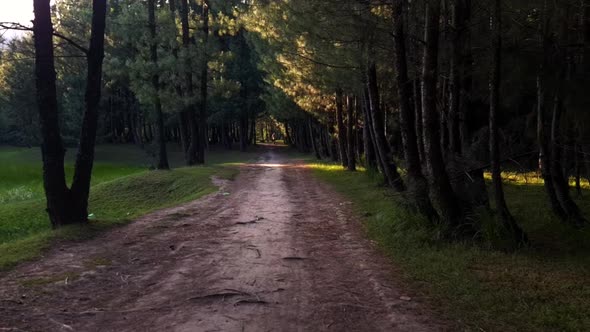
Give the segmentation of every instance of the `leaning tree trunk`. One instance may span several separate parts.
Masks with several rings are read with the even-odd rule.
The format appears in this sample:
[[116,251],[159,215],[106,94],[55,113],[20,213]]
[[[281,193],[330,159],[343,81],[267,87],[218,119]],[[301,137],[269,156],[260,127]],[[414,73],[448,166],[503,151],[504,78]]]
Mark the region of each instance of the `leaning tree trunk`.
[[422,164],[426,159],[424,149],[424,142],[422,114],[421,93],[421,83],[419,79],[415,79],[413,84],[414,92],[413,90],[415,124],[415,130],[417,138],[417,145],[419,157]]
[[412,82],[408,77],[403,10],[403,1],[398,1],[393,10],[393,20],[394,50],[395,60],[394,64],[396,75],[397,93],[399,102],[400,114],[400,126],[407,169],[407,178],[409,190],[413,203],[419,212],[432,222],[438,220],[438,214],[432,205],[429,197],[427,181],[422,173],[417,138],[415,130],[415,125],[414,111],[411,104]]
[[375,152],[387,184],[392,188],[399,192],[403,191],[406,189],[402,179],[397,170],[397,166],[393,161],[389,147],[385,137],[382,111],[379,102],[376,67],[374,62],[370,61],[367,72],[367,78],[368,108],[369,110],[368,114]]
[[351,96],[347,96],[347,125],[346,129],[347,133],[347,150],[348,162],[347,167],[349,171],[356,171],[355,139],[356,137],[354,130],[355,117],[354,116],[354,104],[356,99]]
[[[152,86],[154,90],[153,102],[156,116],[156,135],[155,139],[158,150],[156,156],[156,169],[165,170],[169,169],[165,138],[165,131],[163,114],[161,102],[159,94],[160,86],[159,79],[159,75],[155,69],[151,79]],[[158,63],[157,44],[156,37],[155,0],[148,0],[148,15],[150,34],[152,41],[150,47],[150,56],[152,64],[157,68]]]
[[347,140],[346,129],[344,125],[343,114],[343,94],[342,89],[338,88],[336,92],[336,115],[338,134],[338,142],[340,158],[341,163],[344,168],[348,168],[348,160],[346,144],[347,144]]
[[42,142],[41,146],[43,165],[43,180],[47,204],[47,211],[53,227],[59,227],[73,222],[70,214],[69,205],[70,192],[66,184],[64,166],[65,151],[60,132],[56,85],[56,75],[54,62],[53,39],[52,41],[53,29],[51,18],[50,0],[34,0],[34,25],[35,63],[36,93],[40,124]]
[[441,149],[440,138],[440,123],[438,118],[437,103],[438,50],[440,6],[440,0],[428,1],[426,8],[425,44],[423,64],[422,85],[423,129],[425,156],[429,172],[431,197],[438,203],[442,220],[453,228],[457,228],[461,223],[462,211],[451,185],[445,166]]
[[369,111],[368,103],[368,94],[363,92],[363,98],[364,102],[363,109],[363,133],[364,153],[364,157],[365,161],[364,165],[367,170],[375,171],[377,168],[376,154],[374,148],[371,130],[370,125],[370,119],[368,115]]
[[86,108],[83,116],[79,147],[75,165],[74,176],[71,189],[74,208],[73,214],[74,220],[86,221],[88,216],[88,203],[93,165],[96,140],[99,105],[100,104],[102,84],[102,67],[104,55],[104,40],[106,21],[106,0],[93,0],[93,5],[90,43],[87,56],[87,79],[85,95],[85,104]]
[[489,127],[490,137],[489,142],[492,173],[492,178],[494,190],[494,196],[497,213],[504,228],[509,232],[515,243],[521,245],[528,241],[526,235],[516,222],[509,210],[505,200],[501,175],[500,154],[497,116],[499,105],[500,80],[501,66],[501,4],[500,0],[495,0],[494,13],[490,20],[490,27],[493,35],[491,48],[492,54],[492,67],[489,84],[490,94]]

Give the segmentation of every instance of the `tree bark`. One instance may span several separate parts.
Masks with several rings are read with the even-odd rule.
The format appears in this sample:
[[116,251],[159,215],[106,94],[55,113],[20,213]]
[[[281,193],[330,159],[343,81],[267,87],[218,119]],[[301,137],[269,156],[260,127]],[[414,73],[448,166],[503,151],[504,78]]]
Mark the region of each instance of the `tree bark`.
[[336,92],[336,115],[338,135],[338,142],[340,158],[341,163],[344,168],[348,168],[348,160],[346,144],[347,144],[347,140],[346,129],[344,124],[343,115],[343,94],[342,89],[338,88]]
[[405,185],[397,169],[397,165],[393,161],[389,147],[385,137],[382,111],[380,107],[377,82],[376,64],[370,60],[367,70],[367,89],[369,110],[368,114],[373,142],[375,149],[376,155],[387,184],[398,192],[405,191]]
[[492,65],[489,86],[490,94],[489,127],[490,137],[489,142],[490,154],[496,211],[503,226],[509,233],[515,243],[519,245],[525,244],[528,240],[526,235],[516,222],[509,210],[506,203],[504,195],[501,173],[500,153],[497,117],[499,106],[499,102],[501,66],[501,47],[502,43],[501,32],[501,0],[495,0],[495,4],[493,12],[490,22],[490,28],[492,32],[492,43],[491,47],[492,55]]
[[542,75],[543,75],[543,68],[541,68],[541,72],[537,77],[537,136],[539,151],[539,166],[544,183],[544,187],[546,191],[553,213],[562,220],[566,218],[565,212],[557,198],[551,168],[550,158],[545,129],[546,125],[545,116],[545,94]]
[[53,33],[50,4],[50,0],[34,0],[34,7],[35,73],[42,142],[43,178],[47,204],[47,211],[53,228],[69,224],[86,222],[88,217],[87,209],[94,155],[98,115],[98,108],[101,96],[102,80],[102,62],[104,55],[104,37],[106,14],[106,0],[93,0],[93,9],[90,46],[87,52],[87,82],[85,96],[85,108],[80,136],[80,140],[74,172],[74,178],[71,191],[66,184],[64,166],[64,159],[65,151],[60,132],[57,101],[56,78],[52,37]]
[[422,119],[421,88],[421,83],[419,79],[414,79],[414,104],[415,126],[415,130],[417,138],[417,145],[420,162],[423,163],[426,161],[424,149],[423,121]]
[[165,134],[164,119],[161,102],[159,94],[160,86],[158,70],[158,59],[156,35],[156,28],[155,9],[156,5],[155,0],[148,0],[148,18],[150,34],[152,41],[150,47],[150,57],[154,67],[154,72],[152,75],[151,81],[154,92],[153,101],[156,119],[156,131],[155,140],[157,148],[156,159],[156,169],[165,170],[169,169],[165,138]]
[[[195,165],[198,161],[199,146],[201,145],[199,133],[199,123],[194,105],[191,103],[186,110],[186,118],[190,140],[188,146],[186,157],[186,161],[188,165]],[[191,38],[189,28],[189,7],[188,0],[180,0],[180,5],[182,40],[183,46],[188,53],[190,46],[193,41]],[[186,56],[185,61],[185,80],[186,88],[185,95],[188,99],[194,95],[193,76],[190,68],[192,68],[192,61],[190,56]]]
[[[102,88],[102,68],[104,56],[104,39],[106,23],[106,0],[93,0],[90,44],[87,56],[87,76],[85,96],[85,110],[82,122],[78,152],[75,165],[74,177],[71,190],[75,208],[73,212],[75,220],[86,221],[88,217],[88,203],[94,158],[98,120],[98,114]],[[136,129],[131,129],[134,134]]]
[[60,132],[57,98],[55,64],[54,66],[53,35],[53,28],[51,19],[50,0],[34,0],[34,21],[35,71],[37,98],[37,104],[39,108],[39,116],[42,142],[41,146],[43,165],[43,179],[47,205],[47,211],[53,228],[72,223],[72,219],[69,213],[68,204],[70,193],[65,181],[64,161],[65,151]]
[[376,152],[374,147],[371,129],[370,118],[368,114],[370,112],[368,104],[368,94],[365,88],[365,92],[363,94],[364,103],[363,110],[363,133],[364,151],[365,167],[369,170],[377,170]]
[[576,203],[572,200],[570,193],[568,180],[565,176],[560,165],[560,154],[561,152],[559,136],[559,127],[563,111],[562,97],[563,89],[563,79],[565,76],[565,68],[561,68],[559,73],[558,86],[554,100],[553,115],[551,129],[551,169],[554,186],[557,198],[566,215],[566,221],[570,223],[575,227],[583,227],[587,222]]
[[394,58],[395,77],[396,81],[400,113],[400,126],[402,137],[404,154],[406,161],[408,186],[413,203],[417,210],[433,223],[438,219],[438,214],[432,205],[428,193],[428,187],[427,182],[422,173],[418,149],[418,145],[415,127],[414,111],[411,105],[412,83],[408,77],[407,60],[405,38],[403,8],[404,2],[397,2],[393,9]]
[[422,82],[423,131],[424,137],[425,153],[429,174],[431,196],[438,203],[442,220],[452,228],[457,228],[461,223],[462,212],[455,194],[451,186],[448,174],[445,168],[440,142],[440,125],[437,108],[438,45],[439,31],[440,1],[435,0],[427,2],[426,9],[425,44],[423,65]]
[[356,136],[354,130],[355,119],[354,114],[355,103],[356,99],[349,95],[347,98],[347,124],[346,128],[347,134],[347,155],[348,159],[347,168],[350,171],[356,171],[355,145],[355,138]]
[[452,9],[452,15],[451,50],[449,88],[448,120],[449,140],[449,152],[456,154],[461,154],[462,150],[462,145],[460,131],[460,116],[461,82],[462,56],[463,47],[462,43],[464,30],[463,0],[453,0]]
[[[208,142],[207,121],[207,109],[208,87],[208,58],[206,52],[203,53],[203,61],[201,65],[201,80],[200,85],[201,103],[198,117],[199,133],[200,134],[197,155],[197,164],[205,164],[205,148]],[[203,22],[202,30],[203,36],[203,42],[205,46],[208,40],[209,30],[209,0],[203,0],[202,7],[202,13],[201,17]]]
[[318,148],[314,133],[313,124],[313,119],[311,115],[308,115],[308,126],[310,142],[313,150],[316,157],[316,159],[321,160],[321,156]]

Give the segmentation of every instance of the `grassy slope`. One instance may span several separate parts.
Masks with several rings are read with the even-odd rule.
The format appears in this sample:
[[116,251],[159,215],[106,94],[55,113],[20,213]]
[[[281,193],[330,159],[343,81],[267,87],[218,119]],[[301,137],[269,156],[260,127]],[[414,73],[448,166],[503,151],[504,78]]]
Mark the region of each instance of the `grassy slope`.
[[[443,244],[432,241],[433,235],[423,227],[417,226],[423,224],[422,220],[405,212],[397,206],[400,198],[379,187],[363,173],[350,173],[329,165],[314,165],[314,174],[328,182],[354,202],[360,213],[367,216],[365,225],[368,235],[379,243],[384,252],[405,270],[407,280],[414,286],[416,291],[424,294],[446,315],[458,321],[465,330],[490,331],[590,331],[590,286],[587,282],[590,276],[590,230],[574,231],[556,221],[548,210],[542,186],[536,185],[506,185],[506,194],[509,205],[518,220],[530,235],[532,247],[513,253],[507,253],[484,248],[470,244]],[[586,215],[590,215],[590,200],[578,200]],[[585,190],[584,195],[589,197],[590,191]]]
[[[146,171],[147,162],[144,153],[132,146],[99,146],[97,153],[97,162],[93,174],[93,185],[90,198],[89,213],[93,214],[90,227],[69,227],[55,232],[51,231],[44,205],[39,157],[39,151],[34,149],[0,148],[0,199],[4,199],[0,205],[0,269],[10,267],[21,261],[36,257],[56,238],[75,238],[95,233],[94,231],[124,223],[136,217],[158,209],[184,203],[216,190],[209,178],[213,175],[231,177],[235,171],[224,167],[222,164],[246,160],[254,157],[257,153],[211,153],[208,157],[208,166],[175,169],[171,171]],[[179,153],[172,151],[171,156],[172,164],[180,166],[182,159]],[[71,176],[71,161],[68,157],[67,172]]]

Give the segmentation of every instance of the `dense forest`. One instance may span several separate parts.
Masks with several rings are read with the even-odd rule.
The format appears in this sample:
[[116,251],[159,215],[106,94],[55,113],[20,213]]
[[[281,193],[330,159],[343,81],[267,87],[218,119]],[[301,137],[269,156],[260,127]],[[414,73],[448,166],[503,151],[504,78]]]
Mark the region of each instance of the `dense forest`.
[[590,331],[590,199],[590,0],[19,0],[0,0],[0,331],[522,331]]
[[[181,145],[187,165],[204,164],[206,152],[213,144],[241,150],[277,135],[302,152],[312,152],[317,158],[338,161],[351,172],[360,166],[383,175],[384,184],[405,197],[408,208],[443,227],[446,238],[472,237],[480,231],[473,215],[481,209],[492,209],[507,236],[517,245],[526,244],[527,236],[510,213],[503,194],[501,171],[507,169],[541,172],[552,213],[576,229],[588,224],[572,197],[581,194],[580,183],[590,175],[589,87],[590,55],[590,5],[585,1],[486,1],[454,0],[432,1],[313,1],[303,0],[261,1],[171,0],[55,1],[37,1],[33,27],[4,21],[1,28],[31,31],[20,38],[4,40],[0,55],[0,143],[42,147],[48,211],[54,226],[85,221],[95,143],[134,143],[153,158],[153,168],[168,169],[167,145]],[[70,189],[67,185],[63,169],[64,149],[78,148],[75,176]],[[493,185],[488,189],[483,174],[490,170]]]

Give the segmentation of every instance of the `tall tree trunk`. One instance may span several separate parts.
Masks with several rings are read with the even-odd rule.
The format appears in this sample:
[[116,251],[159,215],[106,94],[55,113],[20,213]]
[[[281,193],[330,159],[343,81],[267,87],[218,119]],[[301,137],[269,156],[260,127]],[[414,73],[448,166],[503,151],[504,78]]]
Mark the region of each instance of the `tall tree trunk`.
[[[561,152],[559,136],[559,127],[563,111],[562,97],[563,89],[563,79],[565,76],[565,68],[561,68],[560,78],[558,81],[558,85],[554,101],[553,113],[551,129],[551,169],[554,186],[557,198],[566,215],[566,221],[577,227],[583,227],[588,221],[583,217],[579,208],[570,195],[568,179],[565,177],[560,164],[560,154]],[[560,64],[563,66],[566,64]]]
[[498,216],[503,226],[510,234],[516,244],[523,244],[528,241],[526,235],[516,222],[509,210],[506,203],[502,183],[499,141],[497,118],[499,103],[501,64],[501,47],[502,43],[501,32],[501,0],[495,0],[495,5],[490,21],[490,28],[492,32],[492,43],[491,47],[492,55],[492,66],[489,84],[490,94],[489,126],[490,138],[489,140],[490,154],[495,203]]
[[[88,216],[88,203],[94,158],[97,130],[98,114],[102,88],[102,67],[104,55],[104,40],[106,21],[106,0],[93,0],[92,11],[91,36],[87,57],[87,78],[85,96],[85,110],[82,122],[78,152],[75,165],[74,176],[71,189],[75,207],[73,213],[74,220],[86,221]],[[135,129],[131,128],[134,134]]]
[[156,135],[155,140],[157,148],[156,161],[156,169],[165,170],[169,169],[165,138],[164,118],[159,93],[160,88],[159,75],[157,71],[158,63],[158,59],[156,35],[156,28],[155,9],[156,5],[155,0],[148,0],[148,20],[151,39],[152,39],[150,47],[150,57],[155,71],[152,75],[151,81],[154,92],[153,101],[156,119]]
[[338,88],[336,92],[336,115],[338,135],[338,142],[340,158],[341,163],[344,168],[348,168],[348,160],[346,144],[347,142],[346,128],[345,127],[343,117],[343,94],[342,89]]
[[321,156],[319,151],[314,133],[313,119],[311,115],[308,115],[308,123],[309,137],[311,144],[313,150],[316,157],[316,159],[321,160]]
[[[198,153],[200,149],[201,141],[200,143],[199,123],[194,105],[191,103],[186,110],[186,118],[190,139],[186,155],[186,161],[188,165],[193,165],[197,163],[198,159]],[[189,7],[188,0],[180,0],[180,6],[182,38],[183,46],[188,53],[191,46],[194,42],[190,35],[189,24]],[[185,96],[190,99],[194,94],[193,77],[191,70],[192,66],[192,60],[190,56],[185,57],[185,81],[186,87]]]
[[415,129],[415,124],[414,111],[411,105],[412,83],[408,77],[404,24],[403,6],[404,2],[398,1],[393,9],[393,22],[394,50],[395,60],[394,64],[400,112],[400,126],[408,175],[407,180],[410,193],[413,203],[419,212],[432,222],[438,219],[438,214],[432,205],[429,197],[427,181],[422,173],[418,148],[418,144]]
[[[190,166],[191,164],[191,159],[188,153],[190,144],[190,138],[188,124],[189,121],[188,116],[188,110],[181,110],[178,114],[180,141],[184,156],[186,164]],[[176,0],[169,0],[169,9],[173,20],[176,21],[176,12],[177,8],[176,4]],[[182,98],[184,95],[182,88],[180,84],[176,84],[175,88],[178,96]],[[179,58],[178,53],[178,48],[175,43],[172,52],[174,57],[177,62]]]
[[370,110],[369,109],[368,93],[364,88],[363,98],[364,102],[363,109],[363,133],[364,151],[365,167],[369,170],[375,171],[377,168],[376,154],[373,142],[370,120],[369,114]]
[[429,172],[431,197],[438,203],[441,215],[441,219],[453,228],[457,228],[461,223],[462,212],[455,194],[451,186],[448,174],[445,168],[440,142],[440,131],[437,107],[438,46],[439,32],[440,0],[428,1],[426,7],[425,46],[423,63],[422,84],[423,127],[425,155]]
[[347,167],[349,171],[356,171],[355,144],[355,140],[356,136],[354,130],[355,118],[354,114],[355,102],[356,99],[349,95],[347,98],[347,125],[346,129],[347,133],[347,154],[348,160]]
[[43,165],[43,180],[47,204],[47,211],[53,228],[72,223],[68,208],[70,193],[65,181],[64,161],[65,151],[60,131],[57,99],[56,76],[54,62],[53,39],[52,41],[53,28],[51,19],[50,0],[34,0],[34,28],[35,60],[35,71],[37,98],[37,104],[39,108],[39,116],[42,142],[41,146]]
[[[208,142],[207,121],[208,116],[207,115],[208,79],[208,55],[204,52],[201,66],[201,80],[200,84],[201,102],[198,119],[199,125],[199,132],[200,136],[199,138],[200,144],[198,145],[197,158],[197,164],[204,164],[205,160],[205,148]],[[201,17],[203,22],[202,31],[204,44],[206,45],[208,41],[209,29],[209,0],[203,0],[202,7],[202,13]]]
[[417,146],[418,150],[419,158],[421,162],[425,162],[426,159],[424,149],[423,121],[422,117],[421,90],[421,83],[419,79],[414,79],[414,93],[413,97],[414,103],[415,127],[415,130],[417,138]]
[[449,149],[451,153],[457,154],[461,154],[461,149],[462,145],[460,131],[460,111],[461,83],[462,55],[463,47],[462,43],[464,30],[463,5],[463,0],[453,0],[452,7],[452,21],[450,65],[448,117],[449,143]]
[[240,115],[239,128],[239,135],[240,151],[244,152],[247,151],[248,129],[248,120],[246,115],[242,114]]
[[405,185],[397,169],[397,165],[393,161],[389,147],[385,137],[382,111],[380,107],[377,81],[376,64],[370,59],[367,72],[367,88],[369,109],[368,116],[376,154],[378,158],[384,176],[387,184],[398,192],[405,191]]
[[550,160],[551,160],[549,153],[545,127],[546,127],[545,112],[545,97],[543,73],[543,68],[541,68],[541,72],[537,77],[537,137],[539,149],[539,166],[544,183],[544,187],[548,196],[551,208],[555,215],[562,219],[562,220],[566,218],[565,212],[558,201],[553,179]]

